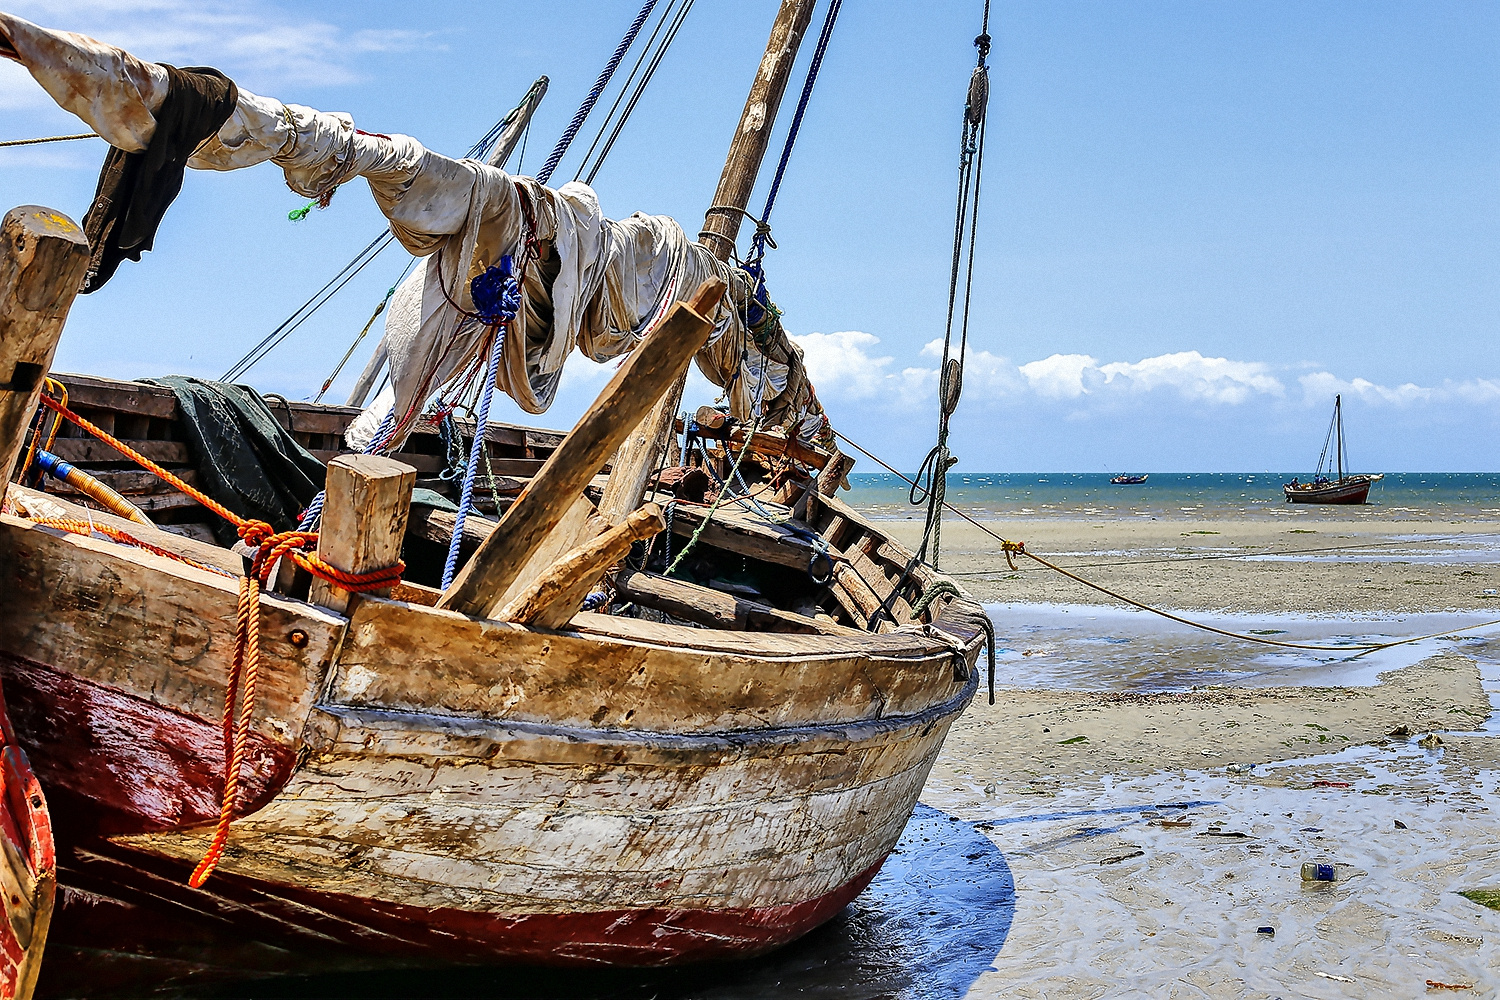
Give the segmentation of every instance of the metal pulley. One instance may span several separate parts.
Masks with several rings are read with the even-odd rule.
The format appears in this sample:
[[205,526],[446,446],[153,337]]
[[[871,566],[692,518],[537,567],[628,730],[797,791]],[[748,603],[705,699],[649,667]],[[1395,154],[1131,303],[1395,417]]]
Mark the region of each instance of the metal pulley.
[[973,70],[969,86],[965,117],[969,125],[976,126],[982,122],[987,105],[989,86],[987,68],[982,62]]
[[940,404],[945,416],[951,416],[955,411],[959,401],[962,389],[962,365],[958,359],[949,357],[944,364],[940,384]]

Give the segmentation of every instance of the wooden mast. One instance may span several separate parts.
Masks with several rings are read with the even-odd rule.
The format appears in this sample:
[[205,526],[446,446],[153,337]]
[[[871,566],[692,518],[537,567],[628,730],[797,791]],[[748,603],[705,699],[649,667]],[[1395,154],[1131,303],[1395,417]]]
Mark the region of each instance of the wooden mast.
[[1344,477],[1344,468],[1343,455],[1344,447],[1341,410],[1341,394],[1336,394],[1335,411],[1336,439],[1336,460],[1338,464],[1338,475],[1337,482],[1341,483]]
[[[798,49],[814,10],[816,0],[782,0],[731,144],[716,192],[698,240],[721,261],[729,260],[772,133],[775,120],[794,65]],[[614,459],[610,479],[600,502],[600,515],[612,524],[619,524],[640,505],[649,478],[672,427],[686,381],[685,371],[627,438]]]

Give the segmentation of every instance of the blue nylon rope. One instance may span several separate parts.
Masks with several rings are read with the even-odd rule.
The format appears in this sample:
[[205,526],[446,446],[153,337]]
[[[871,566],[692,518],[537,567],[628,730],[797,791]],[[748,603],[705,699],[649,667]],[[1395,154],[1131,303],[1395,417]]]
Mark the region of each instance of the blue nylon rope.
[[599,76],[594,86],[575,115],[542,168],[536,175],[536,180],[543,184],[547,182],[607,85],[613,73],[628,50],[656,4],[657,0],[646,0],[636,18]]
[[[518,282],[511,274],[511,257],[502,257],[498,270],[505,282],[493,302],[488,301],[481,307],[494,327],[494,340],[485,371],[484,385],[476,415],[476,425],[469,459],[462,484],[458,510],[442,576],[441,588],[447,591],[456,573],[466,517],[471,508],[475,481],[486,443],[487,418],[496,384],[497,374],[503,351],[505,332],[520,307],[520,291]],[[475,290],[479,290],[482,281],[489,277],[488,271],[474,279]],[[489,296],[476,296],[489,300]]]
[[776,173],[769,191],[754,241],[755,248],[751,260],[763,257],[766,243],[769,233],[768,222],[787,167],[825,54],[841,7],[842,0],[831,0],[816,49],[812,58],[796,110],[786,138]]

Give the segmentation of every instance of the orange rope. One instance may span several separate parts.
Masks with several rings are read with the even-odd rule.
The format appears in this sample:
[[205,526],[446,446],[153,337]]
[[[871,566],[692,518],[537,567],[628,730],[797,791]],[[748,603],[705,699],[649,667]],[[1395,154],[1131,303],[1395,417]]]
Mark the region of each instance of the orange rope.
[[[246,544],[257,549],[248,574],[240,579],[236,644],[226,688],[223,728],[226,768],[220,813],[214,838],[188,883],[198,888],[212,873],[221,859],[238,802],[241,769],[248,751],[260,662],[260,590],[267,583],[271,568],[283,557],[290,557],[297,566],[350,592],[367,592],[397,585],[406,566],[399,560],[391,566],[359,574],[340,570],[315,555],[318,533],[297,531],[278,532],[267,522],[241,517],[66,406],[43,394],[39,400],[52,411],[104,442],[232,524]],[[126,544],[132,544],[164,556],[201,566],[114,529],[76,520],[54,519],[40,523],[81,534],[96,532]]]

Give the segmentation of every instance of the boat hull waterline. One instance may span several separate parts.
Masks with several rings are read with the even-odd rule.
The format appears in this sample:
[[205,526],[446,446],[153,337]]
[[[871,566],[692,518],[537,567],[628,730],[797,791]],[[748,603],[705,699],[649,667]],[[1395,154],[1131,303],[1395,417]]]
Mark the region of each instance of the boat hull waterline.
[[1372,484],[1380,479],[1381,475],[1351,475],[1339,480],[1321,484],[1284,484],[1284,495],[1289,503],[1357,505],[1366,503]]

